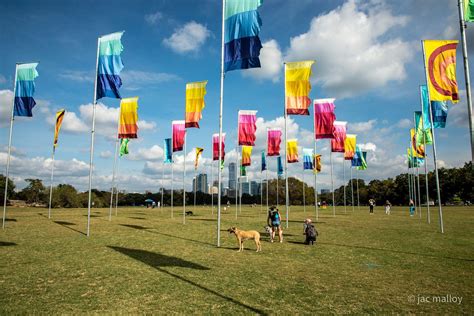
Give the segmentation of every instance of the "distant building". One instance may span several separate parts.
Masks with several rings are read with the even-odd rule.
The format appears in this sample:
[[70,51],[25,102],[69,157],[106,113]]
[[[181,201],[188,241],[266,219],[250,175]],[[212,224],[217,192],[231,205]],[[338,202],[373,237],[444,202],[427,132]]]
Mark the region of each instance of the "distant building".
[[236,188],[237,177],[236,174],[236,164],[232,162],[230,163],[229,164],[229,182],[228,186],[230,190],[235,190]]
[[331,191],[328,189],[321,189],[321,193],[319,194],[329,194]]
[[259,196],[261,192],[260,191],[261,187],[259,182],[255,181],[251,181],[250,184],[250,194],[253,196]]
[[[193,191],[199,192],[208,193],[208,187],[207,174],[199,174],[196,179],[193,179]],[[196,183],[197,181],[197,185]]]

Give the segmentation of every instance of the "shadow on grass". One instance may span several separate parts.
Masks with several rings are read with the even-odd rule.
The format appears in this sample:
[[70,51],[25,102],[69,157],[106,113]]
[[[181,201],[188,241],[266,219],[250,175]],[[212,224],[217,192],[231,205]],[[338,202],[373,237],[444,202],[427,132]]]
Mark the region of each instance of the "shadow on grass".
[[150,228],[138,225],[128,224],[120,224],[118,225],[122,226],[135,229],[141,230],[145,230],[150,229]]
[[210,219],[202,218],[203,219],[195,218],[189,218],[189,220],[196,221],[206,221],[215,222],[218,220],[214,219]]
[[177,274],[168,271],[162,268],[165,267],[181,267],[199,270],[210,270],[209,268],[180,258],[168,256],[162,254],[150,252],[145,250],[127,248],[111,246],[107,246],[107,247],[141,262],[154,268],[161,272],[173,277],[195,287],[242,307],[254,313],[264,314],[262,311],[252,307],[204,286],[183,277]]
[[63,221],[53,221],[56,223],[61,225],[70,226],[76,225],[77,224],[69,222]]
[[7,246],[15,246],[18,244],[11,242],[6,242],[0,241],[0,247]]
[[285,241],[292,244],[305,245],[306,245],[304,241]]
[[17,220],[13,218],[5,218],[5,221],[8,222],[17,222]]
[[332,243],[322,242],[318,242],[319,244],[331,246],[354,248],[370,250],[389,252],[396,253],[411,255],[428,257],[435,258],[445,259],[456,260],[471,262],[474,262],[474,259],[460,258],[453,257],[439,256],[431,254],[418,253],[414,252],[410,252],[397,250],[378,248],[364,246],[350,245]]
[[74,225],[76,224],[68,222],[60,221],[52,221],[55,223],[61,226],[69,229],[73,231],[81,234],[85,236],[87,234],[85,233],[69,226]]
[[146,218],[142,217],[129,217],[127,218],[133,219],[142,220],[146,220]]

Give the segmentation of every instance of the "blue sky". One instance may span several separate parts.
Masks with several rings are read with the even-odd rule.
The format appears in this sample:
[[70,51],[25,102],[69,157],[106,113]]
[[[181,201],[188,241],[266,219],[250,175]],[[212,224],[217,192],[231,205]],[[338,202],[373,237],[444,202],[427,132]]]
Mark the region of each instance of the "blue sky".
[[[20,188],[26,178],[42,178],[49,184],[51,146],[55,111],[65,107],[68,112],[61,132],[57,154],[57,182],[70,183],[82,190],[87,189],[90,136],[90,119],[97,36],[123,30],[124,62],[122,96],[139,96],[140,138],[131,142],[129,156],[119,162],[119,186],[129,191],[157,190],[161,182],[162,140],[170,135],[171,121],[183,119],[186,82],[208,80],[208,92],[200,129],[188,129],[188,169],[191,180],[193,147],[205,147],[200,172],[210,171],[211,135],[218,130],[221,11],[221,2],[217,0],[187,1],[41,1],[7,0],[0,3],[0,41],[2,45],[0,64],[0,163],[6,165],[6,148],[8,141],[8,127],[15,62],[39,61],[34,118],[17,118],[14,125],[12,175]],[[389,177],[405,171],[404,155],[414,110],[419,110],[418,86],[425,82],[420,43],[420,39],[460,39],[456,1],[440,0],[370,0],[366,1],[302,0],[297,1],[265,0],[260,12],[263,24],[260,38],[264,44],[261,54],[262,68],[248,71],[234,71],[227,74],[225,82],[224,129],[227,134],[227,162],[235,160],[235,148],[237,113],[239,109],[258,110],[257,144],[254,150],[254,164],[249,169],[250,178],[260,180],[258,157],[265,144],[265,131],[267,127],[283,126],[283,61],[314,59],[311,98],[336,97],[336,119],[349,122],[348,133],[358,134],[358,143],[368,150],[369,170],[359,175],[366,180]],[[470,158],[462,58],[458,53],[457,75],[462,101],[449,109],[448,126],[437,135],[440,164],[449,167],[461,165]],[[94,186],[103,189],[110,188],[118,100],[104,98],[98,106]],[[290,137],[297,137],[301,147],[311,147],[312,117],[292,116],[290,123]],[[342,158],[334,154],[336,185],[342,184]],[[183,159],[180,152],[175,168],[175,187],[180,185]],[[328,141],[317,141],[326,167],[329,161]],[[319,188],[328,188],[330,184],[329,169],[323,167]],[[290,176],[302,177],[301,163],[289,167]],[[170,168],[165,168],[165,186],[171,186]],[[276,161],[270,158],[268,164],[272,176],[276,168]],[[468,27],[468,42],[474,43],[472,26]]]

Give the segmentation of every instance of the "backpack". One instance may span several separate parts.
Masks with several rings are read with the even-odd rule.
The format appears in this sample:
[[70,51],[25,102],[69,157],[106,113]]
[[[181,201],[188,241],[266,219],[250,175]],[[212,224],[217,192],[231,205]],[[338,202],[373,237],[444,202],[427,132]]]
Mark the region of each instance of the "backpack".
[[309,237],[315,238],[318,234],[314,226],[315,225],[308,225],[306,229],[306,235]]

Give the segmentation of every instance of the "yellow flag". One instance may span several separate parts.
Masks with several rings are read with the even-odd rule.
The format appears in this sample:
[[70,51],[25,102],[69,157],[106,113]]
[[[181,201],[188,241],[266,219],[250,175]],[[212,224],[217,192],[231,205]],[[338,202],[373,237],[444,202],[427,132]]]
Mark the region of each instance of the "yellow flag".
[[420,158],[424,158],[425,156],[424,146],[421,144],[418,146],[416,146],[416,133],[414,128],[413,128],[411,129],[410,130],[411,140],[411,144],[413,155],[413,157]]
[[356,144],[356,135],[352,134],[346,134],[346,137],[344,143],[344,159],[347,160],[352,160],[355,154]]
[[195,150],[196,154],[195,161],[195,170],[196,170],[198,166],[198,162],[199,158],[203,151],[203,148],[196,147]]
[[57,146],[59,133],[64,117],[65,113],[65,112],[64,108],[56,113],[56,119],[55,130],[53,146],[55,147]]
[[287,142],[287,162],[290,163],[294,163],[299,161],[298,152],[298,143],[297,139],[289,139]]
[[459,100],[458,87],[456,79],[456,48],[459,41],[431,40],[424,40],[423,44],[426,74],[427,84],[428,82],[429,97],[430,101],[446,101],[450,100],[456,104]]

